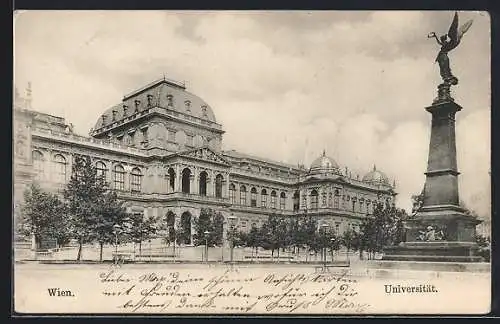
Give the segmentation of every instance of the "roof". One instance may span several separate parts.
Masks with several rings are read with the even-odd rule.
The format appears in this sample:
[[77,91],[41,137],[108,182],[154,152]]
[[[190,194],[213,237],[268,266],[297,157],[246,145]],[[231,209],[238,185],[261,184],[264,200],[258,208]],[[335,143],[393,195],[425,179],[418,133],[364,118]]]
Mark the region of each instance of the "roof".
[[377,169],[375,165],[374,164],[373,169],[373,170],[369,172],[364,176],[362,180],[365,182],[378,183],[387,184],[385,185],[390,185],[388,177],[382,171],[378,170]]
[[326,151],[323,151],[322,155],[314,160],[311,164],[311,166],[309,170],[308,175],[319,175],[319,174],[332,176],[335,175],[341,175],[341,172],[339,166],[336,161],[332,158],[326,155]]
[[[137,108],[140,112],[147,108],[150,100],[152,105],[174,110],[197,117],[208,120],[212,122],[217,122],[212,109],[206,102],[197,96],[187,91],[184,85],[174,81],[168,80],[164,78],[151,83],[128,94],[124,97],[121,103],[115,105],[108,109],[100,116],[93,129],[98,129],[111,123],[113,119],[113,111],[115,111],[115,120],[121,120],[124,116],[124,106],[127,106],[127,116],[132,115]],[[103,116],[106,116],[106,121],[104,125]]]
[[235,158],[240,159],[249,159],[258,161],[275,165],[275,166],[287,168],[292,169],[298,169],[298,167],[299,166],[286,163],[276,161],[244,153],[236,151],[237,150],[230,150],[226,151],[223,151],[223,155],[226,156]]

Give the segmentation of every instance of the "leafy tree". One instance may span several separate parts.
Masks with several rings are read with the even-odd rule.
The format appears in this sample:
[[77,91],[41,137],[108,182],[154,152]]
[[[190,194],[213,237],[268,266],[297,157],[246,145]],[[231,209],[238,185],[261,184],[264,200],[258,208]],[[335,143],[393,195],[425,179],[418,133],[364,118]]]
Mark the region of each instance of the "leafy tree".
[[97,241],[100,245],[101,249],[100,254],[102,259],[102,248],[104,244],[112,241],[114,226],[122,227],[127,220],[126,214],[117,198],[116,193],[110,191],[104,179],[97,175],[97,171],[89,156],[75,155],[74,160],[71,178],[63,192],[67,207],[70,224],[70,231],[72,236],[78,240],[79,247],[78,248],[77,260],[81,260],[81,255],[83,244]]
[[478,254],[483,257],[485,262],[490,262],[491,246],[491,241],[490,237],[488,237],[478,234],[476,234],[475,238],[475,242],[479,245],[479,250]]
[[101,200],[96,207],[96,214],[94,218],[95,222],[91,227],[93,231],[92,235],[94,240],[98,242],[100,249],[100,261],[102,261],[103,249],[104,244],[114,244],[117,235],[121,233],[124,238],[129,230],[134,228],[131,226],[127,226],[129,223],[129,218],[124,207],[122,207],[122,203],[118,201],[116,193],[112,191],[107,191],[103,196]]
[[159,229],[157,225],[159,223],[157,218],[153,217],[146,217],[141,213],[130,214],[125,225],[125,233],[127,236],[128,240],[139,244],[139,257],[142,253],[142,242],[151,238],[155,236]]
[[384,246],[395,245],[404,240],[404,220],[408,217],[405,211],[394,206],[378,203],[375,208],[372,217],[368,217],[363,220],[361,226],[361,236],[359,242],[359,246],[360,252],[367,251],[372,258],[375,252],[381,252]]
[[55,238],[60,246],[69,242],[68,223],[65,214],[64,205],[57,195],[44,191],[37,184],[33,184],[24,192],[24,203],[22,206],[22,217],[19,223],[17,224],[19,233],[28,236],[34,236],[36,248],[37,250],[41,241],[45,238]]
[[[222,245],[223,237],[223,221],[224,219],[221,213],[214,210],[210,208],[202,208],[200,212],[200,216],[194,219],[194,228],[195,234],[193,235],[194,245],[196,246],[203,245],[207,244],[209,246]],[[210,233],[205,234],[206,230]]]

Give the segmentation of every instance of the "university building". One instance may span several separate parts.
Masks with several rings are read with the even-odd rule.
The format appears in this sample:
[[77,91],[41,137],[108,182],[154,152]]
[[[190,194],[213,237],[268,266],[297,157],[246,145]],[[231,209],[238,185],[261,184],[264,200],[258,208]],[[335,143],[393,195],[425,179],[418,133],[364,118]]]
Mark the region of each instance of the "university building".
[[[187,91],[184,84],[165,79],[160,79],[123,97],[120,103],[103,112],[87,137],[73,133],[73,126],[63,118],[31,110],[31,90],[22,98],[16,91],[14,105],[13,141],[14,145],[14,212],[19,214],[25,188],[35,180],[45,189],[57,192],[69,181],[74,154],[83,154],[91,157],[98,171],[125,201],[129,213],[143,213],[144,217],[159,216],[166,225],[193,233],[192,219],[199,216],[201,208],[207,207],[221,212],[226,223],[247,232],[253,225],[258,227],[271,215],[281,215],[288,217],[307,215],[317,218],[321,225],[326,224],[340,234],[348,228],[358,230],[362,219],[371,214],[376,202],[394,203],[396,196],[395,187],[384,173],[374,167],[362,177],[352,177],[347,167],[342,167],[324,152],[308,168],[283,163],[231,150],[225,151],[221,149],[224,132],[222,125],[218,123],[211,107],[199,97]],[[189,239],[178,243],[190,244]]]

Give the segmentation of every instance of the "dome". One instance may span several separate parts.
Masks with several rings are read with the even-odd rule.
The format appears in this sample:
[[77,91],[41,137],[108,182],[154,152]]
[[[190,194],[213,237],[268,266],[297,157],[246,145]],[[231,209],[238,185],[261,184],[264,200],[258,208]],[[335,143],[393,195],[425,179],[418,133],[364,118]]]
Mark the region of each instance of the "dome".
[[310,173],[314,173],[321,172],[321,173],[332,172],[338,173],[339,171],[339,167],[337,163],[333,158],[326,156],[325,150],[324,152],[323,150],[323,154],[312,162],[310,169]]
[[364,176],[362,180],[365,182],[375,183],[389,185],[389,180],[387,176],[382,172],[376,169],[376,167],[374,164],[373,169],[373,170],[368,173]]
[[[113,119],[113,111],[115,120],[120,120],[127,116],[133,115],[136,110],[141,111],[147,109],[149,101],[154,106],[158,106],[199,118],[206,121],[216,123],[215,116],[211,107],[199,97],[187,91],[183,84],[165,79],[160,79],[127,95],[123,98],[122,102],[106,110],[98,119],[94,127],[95,130],[112,123]],[[125,115],[124,109],[128,110]]]

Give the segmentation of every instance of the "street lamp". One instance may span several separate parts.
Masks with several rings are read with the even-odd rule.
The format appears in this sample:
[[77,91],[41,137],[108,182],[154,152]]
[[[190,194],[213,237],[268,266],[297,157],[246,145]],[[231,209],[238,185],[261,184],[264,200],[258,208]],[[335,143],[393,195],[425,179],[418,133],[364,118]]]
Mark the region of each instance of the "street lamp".
[[[323,249],[323,256],[324,268],[326,271],[326,263],[327,249],[326,244],[324,244]],[[329,225],[324,223],[324,224],[321,225],[323,237],[324,235],[326,238],[326,231],[329,226]]]
[[208,230],[204,232],[205,236],[205,261],[208,262],[208,235],[211,233]]
[[230,222],[229,236],[230,235],[229,240],[230,238],[230,262],[232,265],[233,261],[234,242],[233,234],[236,218],[235,216],[231,216],[228,218]]
[[116,224],[114,225],[113,226],[115,237],[115,254],[114,258],[115,264],[118,260],[117,261],[118,255],[118,232],[120,228],[120,226]]
[[330,240],[331,244],[332,256],[332,264],[334,260],[333,259],[333,248],[336,240],[334,239],[336,238],[331,238]]

